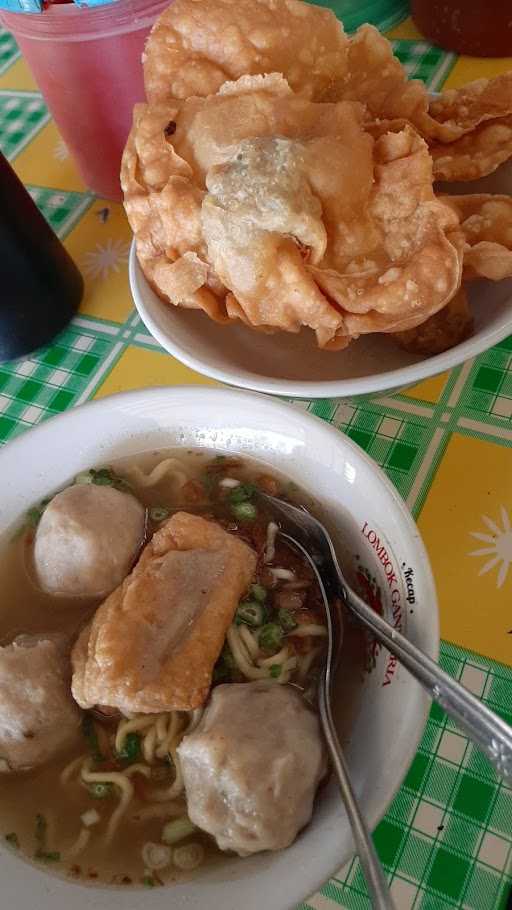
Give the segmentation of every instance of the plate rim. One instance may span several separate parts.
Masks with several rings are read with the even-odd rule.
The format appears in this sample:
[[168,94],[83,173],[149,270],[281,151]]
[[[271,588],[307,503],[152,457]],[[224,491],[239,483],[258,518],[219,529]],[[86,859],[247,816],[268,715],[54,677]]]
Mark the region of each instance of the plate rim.
[[511,314],[501,325],[485,332],[481,338],[474,335],[445,352],[424,359],[414,364],[365,377],[348,379],[317,381],[287,380],[266,378],[250,372],[238,373],[234,370],[225,370],[206,364],[192,353],[184,349],[162,330],[143,300],[142,287],[146,287],[155,297],[155,304],[166,307],[147,282],[136,254],[136,241],[133,236],[129,256],[129,285],[134,305],[142,321],[151,335],[166,352],[197,373],[228,385],[251,391],[302,399],[314,399],[334,397],[343,398],[387,393],[405,386],[411,386],[458,366],[491,348],[509,335],[512,330],[512,292],[508,301],[511,307]]

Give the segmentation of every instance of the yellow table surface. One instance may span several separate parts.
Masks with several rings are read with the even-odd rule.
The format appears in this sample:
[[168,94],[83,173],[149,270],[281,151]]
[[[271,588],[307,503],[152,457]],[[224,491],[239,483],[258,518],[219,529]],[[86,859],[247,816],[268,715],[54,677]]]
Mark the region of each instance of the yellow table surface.
[[[441,607],[441,634],[447,645],[446,660],[460,660],[465,681],[473,680],[479,695],[484,694],[479,673],[502,679],[502,701],[494,695],[491,704],[512,715],[512,391],[512,347],[509,343],[455,370],[424,382],[402,394],[367,402],[311,403],[310,410],[330,420],[362,444],[385,467],[416,516],[433,565]],[[85,292],[78,321],[58,345],[61,353],[32,358],[0,368],[0,437],[6,440],[50,414],[90,398],[99,398],[117,391],[157,385],[213,384],[163,352],[142,329],[134,314],[128,283],[127,263],[131,234],[122,206],[94,197],[84,186],[52,120],[43,120],[11,162],[22,180],[31,187],[47,218],[62,218],[60,233],[66,246],[85,276]],[[505,885],[509,880],[512,821],[499,830],[486,823],[496,842],[484,841],[491,860],[487,865],[499,877],[501,891],[492,890],[490,882],[470,897],[470,885],[453,900],[436,893],[426,874],[419,883],[394,867],[393,891],[398,907],[470,907],[481,910],[504,906]],[[453,88],[478,77],[488,77],[512,69],[512,59],[454,58],[443,86]],[[338,903],[348,907],[368,907],[357,888],[341,876],[303,906],[329,910]],[[27,98],[39,91],[21,57],[0,68],[0,102],[14,92]],[[393,40],[423,42],[409,19],[389,33]],[[467,848],[471,866],[480,863],[478,851]],[[453,809],[448,798],[438,811],[449,816]],[[43,360],[53,371],[37,379]],[[87,356],[69,363],[74,351]],[[42,388],[28,387],[31,375]]]

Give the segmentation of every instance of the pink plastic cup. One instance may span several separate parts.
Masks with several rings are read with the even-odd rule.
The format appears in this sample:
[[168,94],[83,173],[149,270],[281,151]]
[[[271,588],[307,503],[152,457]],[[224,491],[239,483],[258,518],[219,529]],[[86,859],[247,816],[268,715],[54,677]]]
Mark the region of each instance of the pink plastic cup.
[[14,13],[0,10],[0,20],[13,33],[65,141],[76,161],[85,183],[98,195],[115,200],[121,199],[119,176],[121,155],[131,125],[133,104],[144,99],[141,58],[146,38],[156,18],[169,4],[169,0],[119,0],[111,4],[89,8],[79,7],[72,3],[52,5],[41,13]]

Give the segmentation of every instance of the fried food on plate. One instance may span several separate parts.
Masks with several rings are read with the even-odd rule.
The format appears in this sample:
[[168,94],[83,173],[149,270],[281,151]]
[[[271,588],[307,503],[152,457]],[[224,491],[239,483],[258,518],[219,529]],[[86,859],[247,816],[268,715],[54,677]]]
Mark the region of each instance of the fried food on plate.
[[438,138],[450,142],[473,130],[483,122],[500,119],[512,115],[512,72],[507,72],[490,79],[478,79],[457,89],[447,90],[430,100],[429,113],[439,126]]
[[131,712],[152,712],[194,709],[202,705],[209,692],[213,670],[240,599],[247,589],[256,568],[256,555],[247,544],[225,531],[216,523],[182,511],[173,515],[151,539],[132,572],[98,609],[89,625],[83,630],[72,652],[73,677],[72,689],[75,700],[85,709],[99,704]]
[[408,80],[407,74],[398,59],[394,57],[391,44],[373,25],[362,25],[348,42],[347,63],[344,71],[339,71],[328,92],[327,98],[332,101],[349,100],[363,102],[368,112],[368,119],[380,119],[384,120],[403,119],[418,126],[428,120],[428,94],[423,83],[417,80]]
[[412,353],[430,356],[441,353],[464,341],[471,335],[473,327],[473,318],[469,305],[465,288],[462,286],[457,293],[444,308],[415,328],[393,334],[393,338],[406,350]]
[[449,196],[443,197],[444,201],[451,205],[460,219],[465,244],[464,253],[464,276],[468,278],[483,277],[496,281],[512,277],[512,198],[508,196],[481,194]]
[[440,180],[472,180],[490,173],[512,155],[512,71],[491,79],[480,79],[456,90],[450,90],[432,99],[422,81],[408,80],[406,71],[394,56],[390,42],[371,25],[363,25],[349,41],[347,68],[332,85],[328,95],[329,100],[354,100],[364,103],[371,118],[384,121],[403,120],[411,124],[429,143],[434,161],[434,177]]
[[320,98],[334,79],[345,69],[348,43],[341,24],[330,10],[292,0],[175,0],[157,21],[147,42],[144,57],[144,77],[147,100],[151,103],[215,94],[223,83],[247,74],[282,73],[294,91],[308,98]]
[[414,333],[401,339],[412,346],[441,350],[469,328],[469,313],[459,292],[461,276],[499,278],[511,275],[508,206],[502,199],[480,199],[468,213],[454,199],[435,195],[432,180],[470,180],[490,173],[512,155],[512,72],[431,97],[422,81],[409,80],[389,41],[372,26],[364,25],[349,39],[331,11],[294,0],[175,0],[156,22],[145,49],[144,72],[148,103],[135,106],[133,126],[123,157],[121,177],[127,214],[135,235],[138,260],[149,283],[166,303],[203,312],[219,323],[241,322],[263,333],[311,328],[321,349],[339,350],[364,333]]
[[124,156],[122,179],[127,213],[136,236],[139,259],[154,288],[173,304],[203,308],[217,319],[237,319],[264,330],[298,331],[303,324],[314,330],[320,347],[343,347],[356,334],[378,331],[392,331],[418,324],[444,305],[459,287],[462,257],[455,211],[433,196],[431,160],[425,143],[409,126],[374,140],[363,127],[364,109],[357,102],[313,103],[292,93],[283,76],[275,75],[244,77],[206,99],[190,98],[180,103],[136,108],[134,128]]
[[506,118],[483,122],[470,133],[451,143],[434,142],[429,148],[433,161],[435,179],[442,181],[470,181],[488,175],[512,156],[512,115]]

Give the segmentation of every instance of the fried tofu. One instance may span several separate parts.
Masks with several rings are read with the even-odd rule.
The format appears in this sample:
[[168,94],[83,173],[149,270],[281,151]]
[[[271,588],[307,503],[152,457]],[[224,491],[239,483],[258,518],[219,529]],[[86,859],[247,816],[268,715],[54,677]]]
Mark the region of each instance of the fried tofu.
[[256,568],[256,555],[248,545],[224,531],[217,523],[180,511],[172,516],[151,539],[132,572],[98,609],[91,622],[82,632],[72,652],[73,675],[72,690],[76,700],[84,709],[99,704],[130,712],[154,712],[195,709],[203,704],[208,695],[213,670],[240,599],[248,587]]

